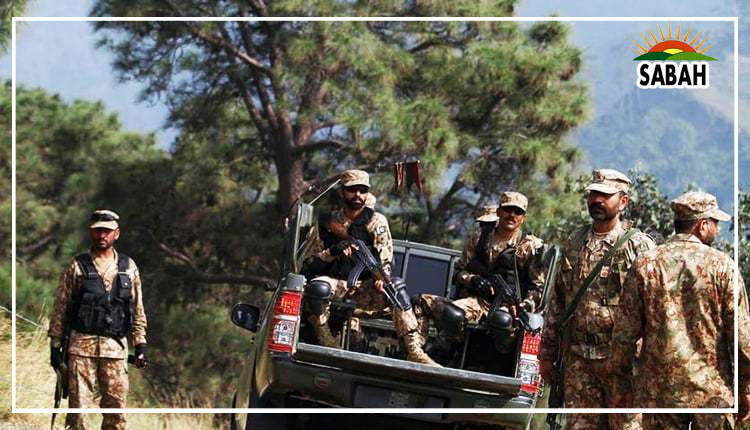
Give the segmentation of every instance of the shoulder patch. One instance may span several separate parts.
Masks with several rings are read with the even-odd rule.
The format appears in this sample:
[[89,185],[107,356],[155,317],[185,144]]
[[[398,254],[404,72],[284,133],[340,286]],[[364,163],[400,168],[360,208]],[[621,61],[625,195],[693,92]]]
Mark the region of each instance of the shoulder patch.
[[385,225],[381,225],[377,227],[376,226],[375,233],[379,235],[384,234],[386,231],[386,227]]

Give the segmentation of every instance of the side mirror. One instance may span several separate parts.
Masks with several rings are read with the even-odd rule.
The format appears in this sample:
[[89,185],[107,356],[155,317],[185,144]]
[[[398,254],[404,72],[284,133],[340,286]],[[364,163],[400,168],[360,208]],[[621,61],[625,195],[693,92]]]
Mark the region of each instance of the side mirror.
[[241,303],[233,305],[231,312],[231,321],[236,325],[252,332],[256,332],[258,328],[258,322],[260,315],[260,309],[257,307],[252,305]]

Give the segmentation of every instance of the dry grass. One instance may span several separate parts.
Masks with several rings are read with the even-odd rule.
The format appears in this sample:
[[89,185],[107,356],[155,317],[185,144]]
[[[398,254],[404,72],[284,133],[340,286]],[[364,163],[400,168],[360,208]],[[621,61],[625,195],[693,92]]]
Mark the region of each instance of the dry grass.
[[[21,331],[17,333],[16,402],[18,407],[29,408],[52,408],[54,401],[55,374],[49,364],[49,352],[46,333],[42,328],[32,331]],[[11,318],[3,313],[0,317],[0,430],[26,430],[49,429],[51,414],[11,414]],[[166,430],[199,429],[213,430],[219,428],[213,425],[213,414],[127,414],[128,430]],[[90,428],[99,428],[101,421],[101,414],[90,414]],[[63,430],[65,414],[58,414],[55,429]],[[130,407],[138,407],[133,401],[136,397],[130,396]],[[64,399],[60,407],[67,407]]]

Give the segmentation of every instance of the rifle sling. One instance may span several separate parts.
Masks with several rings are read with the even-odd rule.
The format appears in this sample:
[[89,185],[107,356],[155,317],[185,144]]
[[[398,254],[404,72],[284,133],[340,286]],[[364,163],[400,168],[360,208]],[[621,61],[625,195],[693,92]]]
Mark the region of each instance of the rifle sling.
[[583,284],[578,290],[573,300],[566,309],[560,325],[560,329],[563,330],[572,317],[582,298],[585,293],[593,283],[596,278],[600,273],[603,267],[613,256],[633,235],[637,229],[631,228],[622,235],[618,239],[613,246],[595,266],[589,274],[584,280]]

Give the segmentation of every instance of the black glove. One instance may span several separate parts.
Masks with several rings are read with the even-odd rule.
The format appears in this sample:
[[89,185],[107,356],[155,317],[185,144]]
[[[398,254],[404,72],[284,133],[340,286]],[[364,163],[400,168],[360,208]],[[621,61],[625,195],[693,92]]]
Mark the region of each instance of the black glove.
[[146,356],[145,356],[147,345],[144,343],[135,345],[135,349],[134,353],[135,357],[135,366],[140,369],[146,367]]
[[59,368],[63,363],[63,354],[62,347],[57,347],[50,345],[50,360],[51,366],[55,369]]
[[491,283],[486,279],[478,275],[471,278],[471,285],[472,289],[476,292],[478,296],[488,301],[492,300],[494,296],[494,291]]
[[337,243],[333,245],[329,248],[330,250],[330,254],[333,256],[338,256],[342,254],[344,250],[352,244],[352,242],[348,240],[342,240]]

